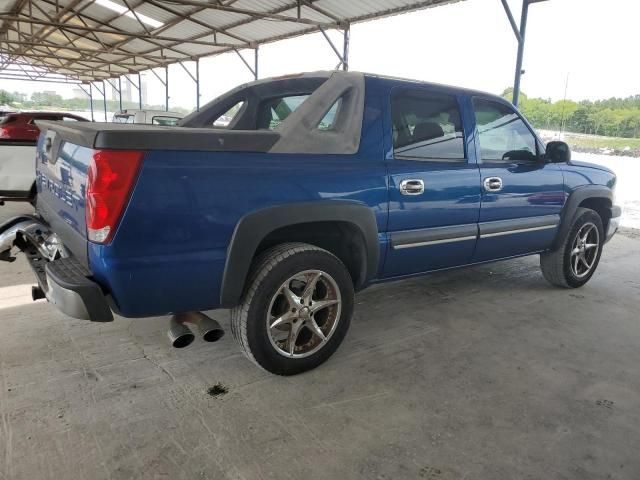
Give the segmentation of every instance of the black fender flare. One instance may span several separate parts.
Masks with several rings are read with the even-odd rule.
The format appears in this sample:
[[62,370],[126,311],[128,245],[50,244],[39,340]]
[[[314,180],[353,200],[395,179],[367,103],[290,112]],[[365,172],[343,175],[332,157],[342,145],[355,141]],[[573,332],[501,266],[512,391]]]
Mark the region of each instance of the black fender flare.
[[[601,198],[609,200],[613,205],[613,193],[611,189],[605,186],[599,185],[588,185],[578,188],[571,193],[564,206],[561,215],[560,226],[550,250],[555,250],[561,246],[563,241],[568,234],[575,218],[576,212],[580,204],[585,200],[592,198]],[[606,224],[604,226],[606,231]]]
[[359,202],[338,200],[307,202],[281,205],[269,207],[246,214],[237,222],[228,247],[220,294],[221,307],[230,308],[238,304],[243,293],[253,258],[258,247],[262,240],[275,230],[292,225],[316,222],[341,222],[353,224],[361,231],[366,249],[365,256],[365,274],[363,284],[367,283],[376,275],[380,256],[377,224],[374,211],[368,206]]

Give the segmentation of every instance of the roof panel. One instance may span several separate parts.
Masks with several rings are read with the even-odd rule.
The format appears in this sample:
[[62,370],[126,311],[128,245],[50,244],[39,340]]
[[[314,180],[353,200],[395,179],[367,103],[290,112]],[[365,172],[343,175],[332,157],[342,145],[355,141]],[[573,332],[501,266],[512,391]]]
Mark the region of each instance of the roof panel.
[[[3,58],[24,59],[31,64],[47,68],[52,72],[63,73],[79,80],[98,79],[125,71],[137,71],[151,67],[160,67],[173,62],[218,54],[236,47],[254,46],[316,31],[322,28],[338,28],[348,24],[464,0],[306,0],[299,9],[299,0],[242,0],[215,3],[203,0],[170,1],[166,0],[112,0],[124,13],[119,13],[93,0],[31,0],[32,8],[29,15],[29,2],[0,0],[0,36],[6,33],[7,42],[0,42],[0,53]],[[136,15],[149,18],[141,24]],[[47,48],[47,44],[65,47]],[[133,6],[133,12],[128,10],[127,4]],[[59,56],[68,59],[61,62]]]

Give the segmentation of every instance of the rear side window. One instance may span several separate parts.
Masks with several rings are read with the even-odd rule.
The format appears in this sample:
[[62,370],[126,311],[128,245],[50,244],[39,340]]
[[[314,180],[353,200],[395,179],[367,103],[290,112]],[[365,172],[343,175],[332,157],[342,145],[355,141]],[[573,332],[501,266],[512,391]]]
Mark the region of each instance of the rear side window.
[[482,161],[489,162],[537,161],[536,139],[526,125],[514,110],[508,106],[491,100],[480,98],[474,98],[473,103],[480,144]]
[[339,98],[331,107],[324,116],[321,120],[317,126],[317,130],[325,131],[332,130],[335,126],[339,111],[342,104],[342,98]]
[[393,137],[394,157],[400,159],[431,161],[465,161],[464,140],[461,117],[457,100],[455,96],[419,89],[414,90],[402,90],[393,94],[391,102]]
[[134,115],[114,115],[113,118],[113,122],[118,123],[134,123]]
[[239,101],[227,111],[215,120],[213,122],[213,126],[217,128],[227,128],[230,124],[240,112],[245,103],[244,101]]
[[155,125],[170,126],[174,126],[178,124],[179,118],[175,117],[163,116],[154,116],[152,119],[152,124]]
[[305,95],[299,95],[274,98],[268,100],[262,103],[259,110],[258,121],[258,129],[265,129],[274,130],[310,96],[307,94]]

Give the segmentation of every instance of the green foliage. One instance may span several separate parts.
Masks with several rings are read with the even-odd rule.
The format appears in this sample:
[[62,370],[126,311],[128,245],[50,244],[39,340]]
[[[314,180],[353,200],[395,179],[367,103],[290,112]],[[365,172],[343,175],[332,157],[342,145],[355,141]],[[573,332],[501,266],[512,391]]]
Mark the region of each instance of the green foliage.
[[0,90],[0,105],[7,105],[12,104],[15,100],[13,96],[8,92],[4,90]]
[[[88,99],[79,98],[65,99],[59,95],[51,92],[36,92],[31,95],[30,99],[24,94],[16,92],[11,93],[5,90],[0,89],[0,105],[7,105],[17,109],[50,110],[69,110],[76,111],[89,109],[89,104]],[[120,103],[116,100],[107,100],[106,105],[107,112],[114,112],[120,110]],[[103,100],[94,98],[93,103],[94,112],[98,113],[103,111],[105,107]],[[139,109],[139,103],[137,102],[122,102],[122,109]],[[151,110],[164,110],[164,105],[144,105],[144,108]],[[171,111],[187,114],[190,110],[180,107],[171,107]]]
[[[631,96],[626,98],[612,98],[605,100],[576,102],[569,100],[561,100],[553,103],[549,99],[529,98],[521,92],[519,104],[519,108],[535,128],[562,130],[571,132],[629,138],[640,138],[640,95]],[[513,88],[508,88],[502,93],[504,98],[511,100]]]

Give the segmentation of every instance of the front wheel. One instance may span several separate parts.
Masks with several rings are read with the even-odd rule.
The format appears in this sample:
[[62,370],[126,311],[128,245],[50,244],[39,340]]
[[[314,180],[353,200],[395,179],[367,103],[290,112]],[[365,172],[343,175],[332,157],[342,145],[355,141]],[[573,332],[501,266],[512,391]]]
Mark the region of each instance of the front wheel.
[[578,208],[572,226],[559,249],[554,251],[541,254],[540,259],[541,270],[545,279],[555,286],[567,288],[577,288],[587,283],[595,272],[600,258],[604,241],[604,231],[601,218],[594,210],[583,208]]
[[343,263],[330,252],[308,244],[292,243],[277,246],[261,254],[254,264],[247,288],[240,304],[231,311],[231,331],[247,357],[265,370],[280,375],[292,375],[312,369],[324,362],[333,354],[342,341],[348,329],[354,305],[354,291],[351,277]]

